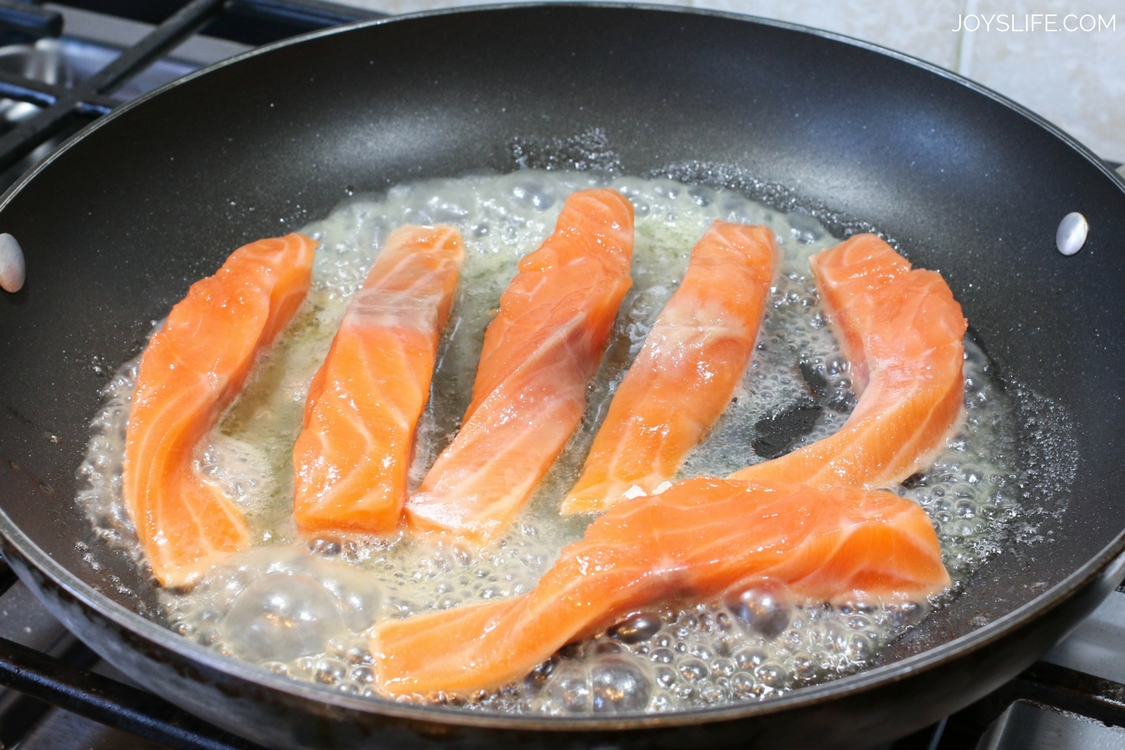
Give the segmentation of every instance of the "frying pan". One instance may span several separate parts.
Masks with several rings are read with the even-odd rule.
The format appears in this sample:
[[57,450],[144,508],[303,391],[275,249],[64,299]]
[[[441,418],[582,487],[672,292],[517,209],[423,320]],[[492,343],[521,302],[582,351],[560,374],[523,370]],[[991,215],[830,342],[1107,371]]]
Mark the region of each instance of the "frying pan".
[[[904,734],[977,699],[1028,665],[1098,603],[1122,578],[1125,393],[1125,185],[1082,147],[1034,116],[942,70],[833,35],[720,14],[636,7],[562,5],[426,14],[322,33],[254,52],[172,85],[98,122],[11,190],[0,208],[0,230],[14,234],[28,255],[24,290],[0,298],[0,505],[4,555],[69,628],[134,679],[220,725],[264,744],[288,747],[522,746],[699,747],[864,746]],[[497,716],[365,700],[286,680],[220,656],[161,627],[151,591],[126,556],[99,544],[75,502],[76,474],[108,370],[139,353],[153,320],[163,317],[194,280],[215,270],[232,248],[325,215],[351,191],[379,191],[406,180],[515,169],[549,153],[554,164],[591,156],[572,147],[584,133],[604,136],[603,152],[625,172],[732,184],[788,210],[800,205],[840,229],[873,225],[895,239],[914,263],[943,272],[1022,415],[1021,462],[1028,470],[1021,501],[1031,510],[1019,541],[984,564],[961,596],[886,650],[874,669],[762,703],[666,715],[559,719]],[[1070,211],[1082,211],[1092,227],[1084,250],[1069,258],[1054,250],[1055,226]]]

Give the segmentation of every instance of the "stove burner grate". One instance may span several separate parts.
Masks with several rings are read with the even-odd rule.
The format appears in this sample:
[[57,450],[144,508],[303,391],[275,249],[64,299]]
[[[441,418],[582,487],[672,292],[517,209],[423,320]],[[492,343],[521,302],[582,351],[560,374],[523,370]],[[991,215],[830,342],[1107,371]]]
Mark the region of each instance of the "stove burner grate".
[[[0,173],[18,164],[39,147],[68,130],[72,131],[123,103],[112,94],[186,39],[201,31],[249,44],[258,45],[301,33],[351,22],[381,18],[384,14],[309,0],[193,0],[176,8],[148,34],[86,80],[73,85],[47,77],[12,74],[0,65],[0,96],[12,102],[21,102],[37,106],[40,110],[23,119],[0,137]],[[64,30],[61,22],[47,21],[37,24],[14,18],[0,7],[0,31],[24,40],[36,33],[45,38]],[[146,2],[142,0],[118,0],[112,3],[79,0],[72,5],[95,10],[111,4],[125,19],[152,20],[153,11],[168,6],[168,2]]]

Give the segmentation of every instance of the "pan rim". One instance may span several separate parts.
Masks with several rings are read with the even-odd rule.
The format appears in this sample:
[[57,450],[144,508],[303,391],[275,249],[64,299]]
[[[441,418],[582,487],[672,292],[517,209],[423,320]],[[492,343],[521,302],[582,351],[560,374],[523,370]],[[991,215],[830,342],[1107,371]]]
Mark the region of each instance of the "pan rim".
[[53,559],[22,532],[0,508],[0,533],[29,563],[77,601],[117,625],[165,649],[219,672],[297,697],[362,713],[462,726],[498,729],[572,732],[576,731],[639,730],[741,720],[806,707],[891,684],[991,646],[1024,624],[1063,604],[1102,573],[1115,580],[1125,573],[1125,530],[1092,559],[1041,595],[985,625],[962,636],[893,663],[791,691],[785,695],[760,702],[694,709],[663,714],[631,713],[600,717],[547,717],[521,714],[471,713],[455,708],[425,704],[402,704],[386,698],[351,696],[314,683],[300,682],[231,657],[227,657],[183,637],[104,596]]
[[[806,687],[763,702],[696,709],[668,714],[627,714],[611,717],[544,717],[493,713],[475,714],[441,706],[402,704],[381,698],[362,698],[339,693],[328,687],[294,681],[241,661],[221,655],[184,638],[104,596],[53,559],[21,531],[0,508],[0,531],[17,552],[70,596],[122,628],[207,668],[297,697],[359,712],[452,725],[502,729],[570,732],[588,730],[639,730],[745,719],[813,705],[897,682],[917,672],[931,670],[951,659],[986,648],[1029,621],[1066,602],[1083,587],[1108,570],[1125,550],[1125,529],[1091,559],[1047,591],[984,626],[938,646],[895,662],[817,685]],[[512,9],[622,9],[711,16],[772,26],[811,34],[886,55],[961,84],[1030,119],[1082,155],[1125,192],[1125,178],[1110,169],[1086,147],[1047,120],[983,86],[933,64],[880,46],[835,33],[785,22],[726,12],[645,4],[585,3],[505,4],[415,13],[313,32],[251,50],[195,72],[131,101],[69,138],[45,160],[23,176],[0,198],[0,211],[43,170],[94,131],[163,92],[240,61],[314,39],[387,24],[454,14],[503,12]]]
[[248,50],[192,72],[143,94],[95,120],[65,140],[54,150],[0,194],[0,212],[37,175],[88,135],[154,97],[212,72],[273,51],[324,37],[390,24],[453,15],[500,12],[525,9],[565,10],[577,8],[585,10],[609,9],[715,17],[741,22],[769,26],[812,35],[886,56],[959,84],[1021,115],[1052,134],[1081,155],[1125,192],[1125,175],[1112,168],[1088,147],[1049,120],[1000,93],[960,74],[915,56],[871,42],[839,33],[795,23],[748,14],[683,6],[671,6],[648,2],[629,3],[615,0],[603,2],[596,0],[552,0],[548,2],[503,2],[424,11],[373,19],[305,33]]

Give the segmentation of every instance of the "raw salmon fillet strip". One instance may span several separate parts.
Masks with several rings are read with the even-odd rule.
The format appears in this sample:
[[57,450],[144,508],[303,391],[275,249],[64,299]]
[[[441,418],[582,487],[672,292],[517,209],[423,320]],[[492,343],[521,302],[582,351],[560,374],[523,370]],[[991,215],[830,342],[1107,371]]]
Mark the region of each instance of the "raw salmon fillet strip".
[[595,375],[621,301],[631,285],[630,268],[633,245],[633,206],[623,195],[607,188],[575,192],[566,200],[554,232],[539,249],[520,260],[517,275],[500,298],[500,312],[487,328],[470,404],[456,438],[440,455],[406,506],[406,520],[415,530],[444,531],[478,544],[495,538],[520,509],[564,447],[581,420],[586,405],[588,381]]
[[959,422],[963,393],[963,338],[968,325],[947,284],[937,272],[915,269],[880,238],[868,234],[856,236],[810,259],[817,285],[850,363],[853,382],[860,396],[853,413],[837,433],[781,457],[744,468],[729,476],[736,479],[805,483],[820,487],[836,486],[883,487],[894,485],[926,466]]
[[674,475],[687,455],[703,438],[728,405],[750,359],[778,258],[773,232],[765,227],[715,221],[694,248],[680,286],[666,304],[617,390],[577,481],[560,507],[563,513],[600,512],[627,498],[650,493]]
[[327,531],[380,533],[396,527],[407,496],[407,482],[416,426],[427,401],[440,337],[447,322],[464,252],[461,234],[455,227],[427,227],[410,225],[398,228],[387,239],[361,289],[351,301],[324,362],[309,386],[303,429],[294,446],[294,514],[299,531],[306,534]]
[[173,307],[163,328],[153,335],[141,359],[128,423],[123,478],[123,496],[156,579],[164,586],[189,585],[220,556],[243,549],[250,544],[248,525],[241,511],[214,485],[205,481],[192,466],[196,447],[239,393],[260,350],[270,344],[299,308],[308,290],[316,242],[302,235],[292,234],[282,238],[261,240],[236,250],[215,275],[194,283],[185,298]]
[[386,622],[376,627],[371,642],[377,686],[388,695],[429,695],[436,691],[460,693],[493,688],[521,678],[567,642],[591,635],[644,605],[684,597],[707,599],[762,578],[787,584],[794,596],[813,602],[878,601],[919,601],[951,585],[931,522],[919,505],[888,492],[845,488],[821,490],[799,485],[745,482],[703,477],[680,482],[661,495],[636,499],[612,508],[588,527],[584,539],[567,547],[533,590],[517,597]]

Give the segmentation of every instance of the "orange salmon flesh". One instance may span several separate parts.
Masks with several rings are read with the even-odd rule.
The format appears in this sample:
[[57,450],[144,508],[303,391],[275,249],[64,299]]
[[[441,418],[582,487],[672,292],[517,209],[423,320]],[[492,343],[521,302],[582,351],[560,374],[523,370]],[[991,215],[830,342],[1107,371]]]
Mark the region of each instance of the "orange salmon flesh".
[[394,230],[376,259],[362,289],[353,297],[325,360],[310,384],[303,428],[294,447],[294,513],[299,532],[306,534],[328,531],[371,533],[389,532],[397,526],[407,495],[407,482],[417,422],[427,402],[440,337],[448,318],[464,252],[460,231],[452,227],[410,226]]
[[259,352],[270,344],[300,306],[308,290],[316,243],[304,235],[292,234],[282,238],[262,240],[235,250],[215,275],[194,283],[185,298],[174,306],[163,328],[153,335],[141,359],[128,423],[123,479],[123,496],[155,578],[165,587],[190,584],[219,557],[249,546],[249,530],[242,513],[216,486],[204,480],[191,466],[196,447],[239,393]]
[[786,583],[795,595],[815,602],[840,602],[853,597],[862,600],[919,600],[951,585],[930,519],[917,504],[888,492],[845,488],[818,490],[809,486],[698,478],[679,483],[661,495],[631,500],[613,508],[588,526],[584,539],[568,546],[531,592],[505,600],[475,604],[376,625],[371,643],[378,688],[390,695],[427,695],[437,691],[460,693],[491,689],[522,677],[568,642],[591,634],[644,605],[675,598],[712,599],[731,586],[756,578]]
[[737,479],[805,483],[820,487],[847,486],[875,488],[893,486],[925,466],[959,423],[964,387],[964,335],[968,325],[947,284],[937,272],[915,269],[879,237],[863,233],[812,257],[811,262],[819,291],[848,358],[859,399],[851,416],[837,433],[781,457],[744,468],[729,475]]
[[[927,466],[961,422],[966,321],[946,282],[934,271],[917,269],[875,235],[857,235],[810,258],[817,291],[845,357],[858,402],[838,432],[782,456],[718,477],[675,478],[685,461],[720,420],[749,365],[781,259],[772,229],[716,220],[694,246],[685,272],[614,393],[575,484],[561,498],[560,514],[600,513],[530,589],[530,578],[515,596],[379,622],[369,631],[375,688],[389,697],[467,696],[518,681],[569,643],[594,636],[622,618],[654,605],[714,601],[759,585],[790,592],[795,603],[920,602],[952,585],[932,521],[918,504],[885,490]],[[440,345],[466,252],[456,227],[403,225],[390,234],[345,312],[323,362],[309,384],[300,433],[293,447],[293,519],[304,540],[327,534],[406,534],[478,549],[502,537],[578,430],[622,302],[633,284],[634,205],[615,189],[571,192],[548,239],[522,258],[485,332],[469,405],[453,438],[411,493],[409,479],[419,421],[427,407]],[[126,438],[122,494],[147,558],[161,586],[190,587],[212,566],[253,543],[241,509],[193,465],[206,438],[241,391],[258,357],[287,325],[308,294],[316,241],[296,233],[236,249],[215,275],[195,283],[148,345],[139,364]],[[718,473],[740,464],[726,453]]]
[[620,304],[631,285],[630,268],[633,246],[633,206],[622,194],[605,188],[571,193],[559,215],[555,231],[539,249],[520,260],[518,274],[500,298],[500,312],[487,329],[469,406],[455,440],[441,453],[406,506],[407,523],[416,530],[445,532],[475,543],[484,543],[498,536],[525,503],[579,425],[586,405],[588,383],[598,368]]
[[728,405],[750,358],[777,265],[777,250],[773,233],[769,228],[715,221],[693,249],[682,283],[660,313],[641,350],[618,387],[584,465],[581,476],[562,503],[562,513],[601,512],[635,493],[648,494],[673,477],[687,455],[703,438]]

